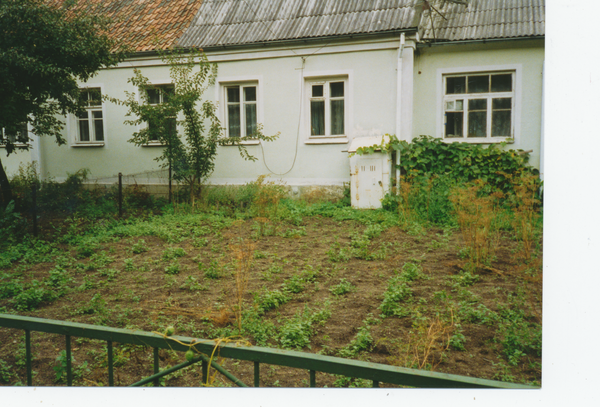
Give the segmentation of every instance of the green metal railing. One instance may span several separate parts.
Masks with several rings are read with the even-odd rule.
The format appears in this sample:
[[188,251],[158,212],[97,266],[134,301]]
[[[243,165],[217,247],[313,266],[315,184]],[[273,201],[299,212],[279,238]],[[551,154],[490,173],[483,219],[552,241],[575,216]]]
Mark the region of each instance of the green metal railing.
[[[136,330],[122,329],[85,324],[4,314],[0,314],[0,327],[25,330],[27,385],[32,386],[31,332],[41,332],[64,335],[66,339],[67,385],[72,386],[71,345],[71,337],[79,337],[107,341],[108,377],[109,386],[114,386],[113,357],[113,342],[152,347],[154,351],[154,374],[130,386],[141,386],[152,382],[157,387],[161,377],[196,363],[202,363],[202,381],[206,384],[209,366],[218,371],[239,387],[249,387],[206,355],[213,355],[214,350],[220,357],[254,362],[254,386],[259,387],[260,364],[264,363],[308,370],[310,387],[316,387],[316,371],[356,378],[371,380],[374,387],[379,387],[379,383],[384,383],[424,388],[494,388],[517,389],[537,389],[537,387],[435,372],[412,369],[301,352],[250,346],[240,346],[233,343],[227,343],[176,336],[167,337],[159,334]],[[198,353],[193,359],[159,372],[158,349],[168,349],[185,352],[192,348]]]

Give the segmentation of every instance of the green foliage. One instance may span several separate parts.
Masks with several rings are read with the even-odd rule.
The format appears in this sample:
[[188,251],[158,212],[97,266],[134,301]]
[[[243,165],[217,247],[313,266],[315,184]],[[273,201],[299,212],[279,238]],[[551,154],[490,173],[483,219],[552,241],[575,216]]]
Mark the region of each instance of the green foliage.
[[412,290],[403,280],[400,276],[394,276],[388,280],[388,287],[384,293],[384,297],[380,307],[381,313],[384,317],[393,316],[403,317],[408,315],[409,312],[400,304],[411,298],[412,294]]
[[254,302],[260,314],[263,314],[268,311],[276,308],[283,304],[287,303],[291,298],[288,294],[279,290],[273,290],[269,291],[265,290],[260,294],[255,294]]
[[0,383],[8,384],[10,383],[12,379],[17,377],[15,373],[12,372],[9,365],[2,359],[0,359]]
[[[60,117],[66,113],[78,114],[82,112],[82,101],[79,96],[79,83],[84,83],[101,68],[114,65],[124,58],[124,48],[114,39],[109,36],[109,21],[102,12],[85,11],[80,7],[95,7],[90,5],[79,6],[74,1],[55,3],[38,0],[0,1],[0,87],[2,94],[0,101],[0,126],[8,134],[17,137],[0,137],[0,143],[9,155],[17,148],[28,149],[30,145],[27,134],[18,133],[23,123],[29,123],[37,136],[49,135],[54,137],[59,145],[66,142],[61,132],[64,125]],[[3,167],[0,161],[0,187],[5,207],[12,199],[12,193]]]
[[354,378],[343,376],[338,375],[336,379],[333,384],[334,387],[343,388],[367,388],[372,387],[372,383],[368,380],[360,378]]
[[46,288],[40,281],[35,280],[26,288],[25,288],[13,297],[11,301],[12,305],[16,310],[23,311],[28,311],[36,309],[42,302],[52,301],[58,297],[54,290]]
[[355,286],[344,278],[342,279],[341,279],[339,284],[332,287],[331,287],[329,291],[334,295],[339,296],[344,295],[351,292],[356,291],[356,286]]
[[517,289],[516,293],[508,295],[509,304],[500,306],[498,313],[500,317],[499,326],[499,335],[501,345],[510,365],[516,366],[524,356],[529,355],[541,356],[542,336],[541,324],[532,320],[527,313],[528,307],[526,303],[524,291],[521,289]]
[[[214,85],[217,72],[216,64],[210,63],[204,53],[193,50],[187,50],[185,55],[181,50],[172,50],[161,55],[163,62],[169,65],[173,87],[169,88],[153,86],[140,70],[134,70],[134,76],[128,81],[143,92],[125,92],[127,99],[107,98],[112,102],[129,108],[128,115],[136,118],[125,122],[136,127],[148,122],[151,124],[134,133],[129,141],[139,146],[155,140],[166,147],[157,159],[165,167],[171,167],[173,171],[173,178],[185,184],[189,190],[190,202],[194,206],[195,197],[214,168],[214,163],[218,145],[233,144],[237,146],[242,157],[247,160],[256,160],[247,150],[242,141],[253,139],[273,141],[277,136],[270,137],[263,135],[259,124],[255,133],[242,138],[225,138],[217,112],[216,103],[203,99],[203,95],[207,88]],[[164,94],[163,103],[150,105],[147,88]],[[176,124],[174,118],[182,115],[184,119]],[[184,134],[178,134],[181,128]]]
[[[205,271],[204,274],[206,278],[213,279],[220,279],[223,275],[224,271],[226,268],[225,266],[221,266],[218,261],[214,260],[213,260]],[[202,265],[202,263],[199,263],[199,269]]]
[[185,256],[187,254],[185,250],[183,248],[179,247],[176,248],[170,247],[163,251],[162,258],[165,261],[167,261]]
[[131,248],[133,253],[136,254],[140,254],[144,252],[147,252],[148,250],[145,240],[141,239],[139,241],[133,244]]
[[106,301],[103,299],[101,294],[97,293],[91,299],[91,300],[82,304],[81,307],[76,308],[73,312],[74,315],[86,315],[97,314],[102,315],[107,312],[106,305]]
[[347,346],[343,348],[338,352],[341,357],[349,358],[356,357],[359,353],[363,351],[367,351],[371,349],[374,343],[373,337],[370,332],[370,325],[366,325],[359,328],[358,332],[353,340]]
[[408,262],[403,265],[402,270],[400,277],[401,281],[410,282],[420,279],[426,279],[426,277],[422,270],[421,266],[418,264]]
[[305,287],[305,281],[300,276],[296,275],[294,275],[284,283],[283,287],[284,291],[286,291],[292,293],[299,293],[303,291]]
[[166,274],[171,275],[179,274],[181,270],[180,271],[180,266],[179,264],[175,262],[165,267],[165,269],[164,269]]
[[452,282],[454,288],[471,286],[479,280],[479,275],[473,274],[469,271],[462,270],[456,275],[451,276],[450,279]]
[[476,308],[472,303],[466,301],[459,302],[458,311],[457,315],[460,321],[479,324],[491,325],[495,325],[499,320],[498,315],[494,312],[490,310],[483,304],[478,304]]
[[[414,139],[409,143],[398,139],[394,136],[389,136],[389,142],[377,147],[386,151],[398,151],[402,156],[400,167],[402,175],[414,177],[438,175],[444,174],[457,181],[466,182],[479,179],[489,185],[490,191],[497,190],[508,192],[512,190],[512,184],[511,177],[518,177],[525,174],[537,173],[535,169],[528,164],[529,156],[521,150],[504,150],[506,143],[492,144],[486,147],[480,144],[461,143],[459,142],[447,143],[438,138],[434,138],[427,136],[421,136]],[[357,154],[367,154],[375,151],[375,146],[357,150]]]
[[199,283],[198,279],[196,277],[189,275],[191,276],[187,276],[184,282],[180,288],[189,290],[190,291],[204,291],[208,290],[208,287],[203,285]]
[[[57,364],[52,367],[55,372],[55,382],[58,383],[62,382],[66,382],[67,374],[67,358],[66,351],[64,350],[59,353],[56,359]],[[75,366],[75,357],[71,355],[72,371],[73,379],[78,379],[86,372],[90,371],[87,361],[83,362],[80,366]]]
[[301,349],[309,345],[311,336],[315,334],[314,325],[321,323],[322,325],[331,315],[328,302],[326,303],[321,311],[312,313],[311,309],[305,306],[302,312],[298,312],[291,318],[282,325],[279,329],[278,341],[283,348],[290,349]]

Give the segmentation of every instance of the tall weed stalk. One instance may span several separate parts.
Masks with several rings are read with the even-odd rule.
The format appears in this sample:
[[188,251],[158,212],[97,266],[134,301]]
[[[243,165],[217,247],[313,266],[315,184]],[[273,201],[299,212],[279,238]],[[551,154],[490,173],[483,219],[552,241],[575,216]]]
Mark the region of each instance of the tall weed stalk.
[[483,194],[485,183],[481,180],[476,180],[462,187],[456,187],[451,191],[450,200],[454,205],[455,213],[468,253],[469,258],[475,268],[483,264],[488,264],[493,260],[499,237],[497,222],[499,214],[498,201],[504,197],[503,193],[498,191],[490,194]]
[[539,205],[540,201],[537,197],[537,192],[539,188],[539,180],[537,176],[528,174],[517,178],[512,179],[514,194],[511,198],[511,203],[513,214],[512,225],[517,239],[521,241],[523,245],[523,257],[528,261],[531,257],[532,246],[535,236],[535,226],[539,216],[536,209]]

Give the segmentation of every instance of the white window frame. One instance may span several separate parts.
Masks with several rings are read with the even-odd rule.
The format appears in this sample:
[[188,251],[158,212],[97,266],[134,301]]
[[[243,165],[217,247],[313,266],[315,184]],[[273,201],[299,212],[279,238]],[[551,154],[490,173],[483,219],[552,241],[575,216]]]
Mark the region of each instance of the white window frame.
[[[139,89],[140,95],[141,100],[141,93],[145,91],[147,96],[147,90],[151,87],[157,88],[170,87],[174,88],[175,85],[171,82],[167,81],[153,81],[148,83],[148,88],[141,88]],[[150,140],[145,144],[141,147],[151,147],[156,146],[161,147],[165,145],[158,140]],[[159,100],[160,98],[159,104],[164,102],[163,95],[161,91],[159,94]],[[148,124],[147,122],[140,125],[140,129],[148,128]],[[148,99],[148,105],[158,105],[155,103],[150,103]]]
[[[350,133],[353,126],[352,120],[353,114],[353,98],[352,71],[346,70],[342,71],[307,72],[302,75],[302,94],[303,104],[302,132],[305,137],[305,144],[344,144],[349,142]],[[330,97],[330,82],[344,82],[344,94],[342,98],[338,98],[344,100],[344,134],[334,135],[331,134],[331,100],[339,99]],[[325,101],[325,135],[311,135],[311,100],[319,100]],[[312,97],[312,85],[323,85],[323,97]]]
[[[492,144],[512,141],[516,142],[520,139],[521,116],[521,89],[522,65],[518,64],[502,65],[467,67],[437,69],[437,90],[438,94],[437,113],[437,122],[438,136],[445,142],[457,142],[479,144]],[[482,75],[508,74],[512,74],[512,92],[504,92],[468,93],[446,95],[446,78],[451,77]],[[492,99],[511,97],[511,137],[491,137],[491,131]],[[470,99],[487,99],[486,137],[467,137],[468,125],[468,103]],[[457,100],[463,100],[464,117],[463,122],[463,137],[445,137],[446,117],[446,102],[452,102]]]
[[[243,88],[248,87],[256,87],[256,101],[252,103],[256,104],[256,122],[258,126],[264,122],[263,111],[263,101],[262,76],[236,76],[234,77],[223,77],[217,78],[216,95],[216,100],[218,100],[218,117],[224,128],[224,136],[229,139],[228,107],[229,103],[227,95],[227,89],[233,87],[240,86],[240,137],[247,137],[246,130],[246,118],[244,112],[244,99]],[[250,145],[259,144],[260,140],[256,139],[242,141],[241,144]]]
[[[84,110],[87,114],[89,116],[87,117],[90,140],[86,141],[81,139],[80,132],[80,118],[76,115],[70,115],[67,126],[68,126],[67,130],[69,134],[72,134],[72,147],[104,147],[107,139],[105,105],[101,97],[99,106],[84,106]],[[97,140],[96,138],[94,122],[94,117],[93,112],[100,112],[102,115],[103,140]],[[79,89],[83,92],[95,89],[100,91],[101,96],[104,95],[104,87],[100,84],[86,84],[86,86]]]

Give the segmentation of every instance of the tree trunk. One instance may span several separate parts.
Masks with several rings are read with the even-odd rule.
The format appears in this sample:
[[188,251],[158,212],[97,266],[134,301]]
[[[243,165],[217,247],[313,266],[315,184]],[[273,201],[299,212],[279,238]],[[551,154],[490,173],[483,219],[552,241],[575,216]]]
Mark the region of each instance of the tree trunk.
[[1,197],[2,201],[0,201],[0,206],[1,208],[5,207],[13,200],[13,196],[8,178],[2,164],[0,159],[0,185]]

